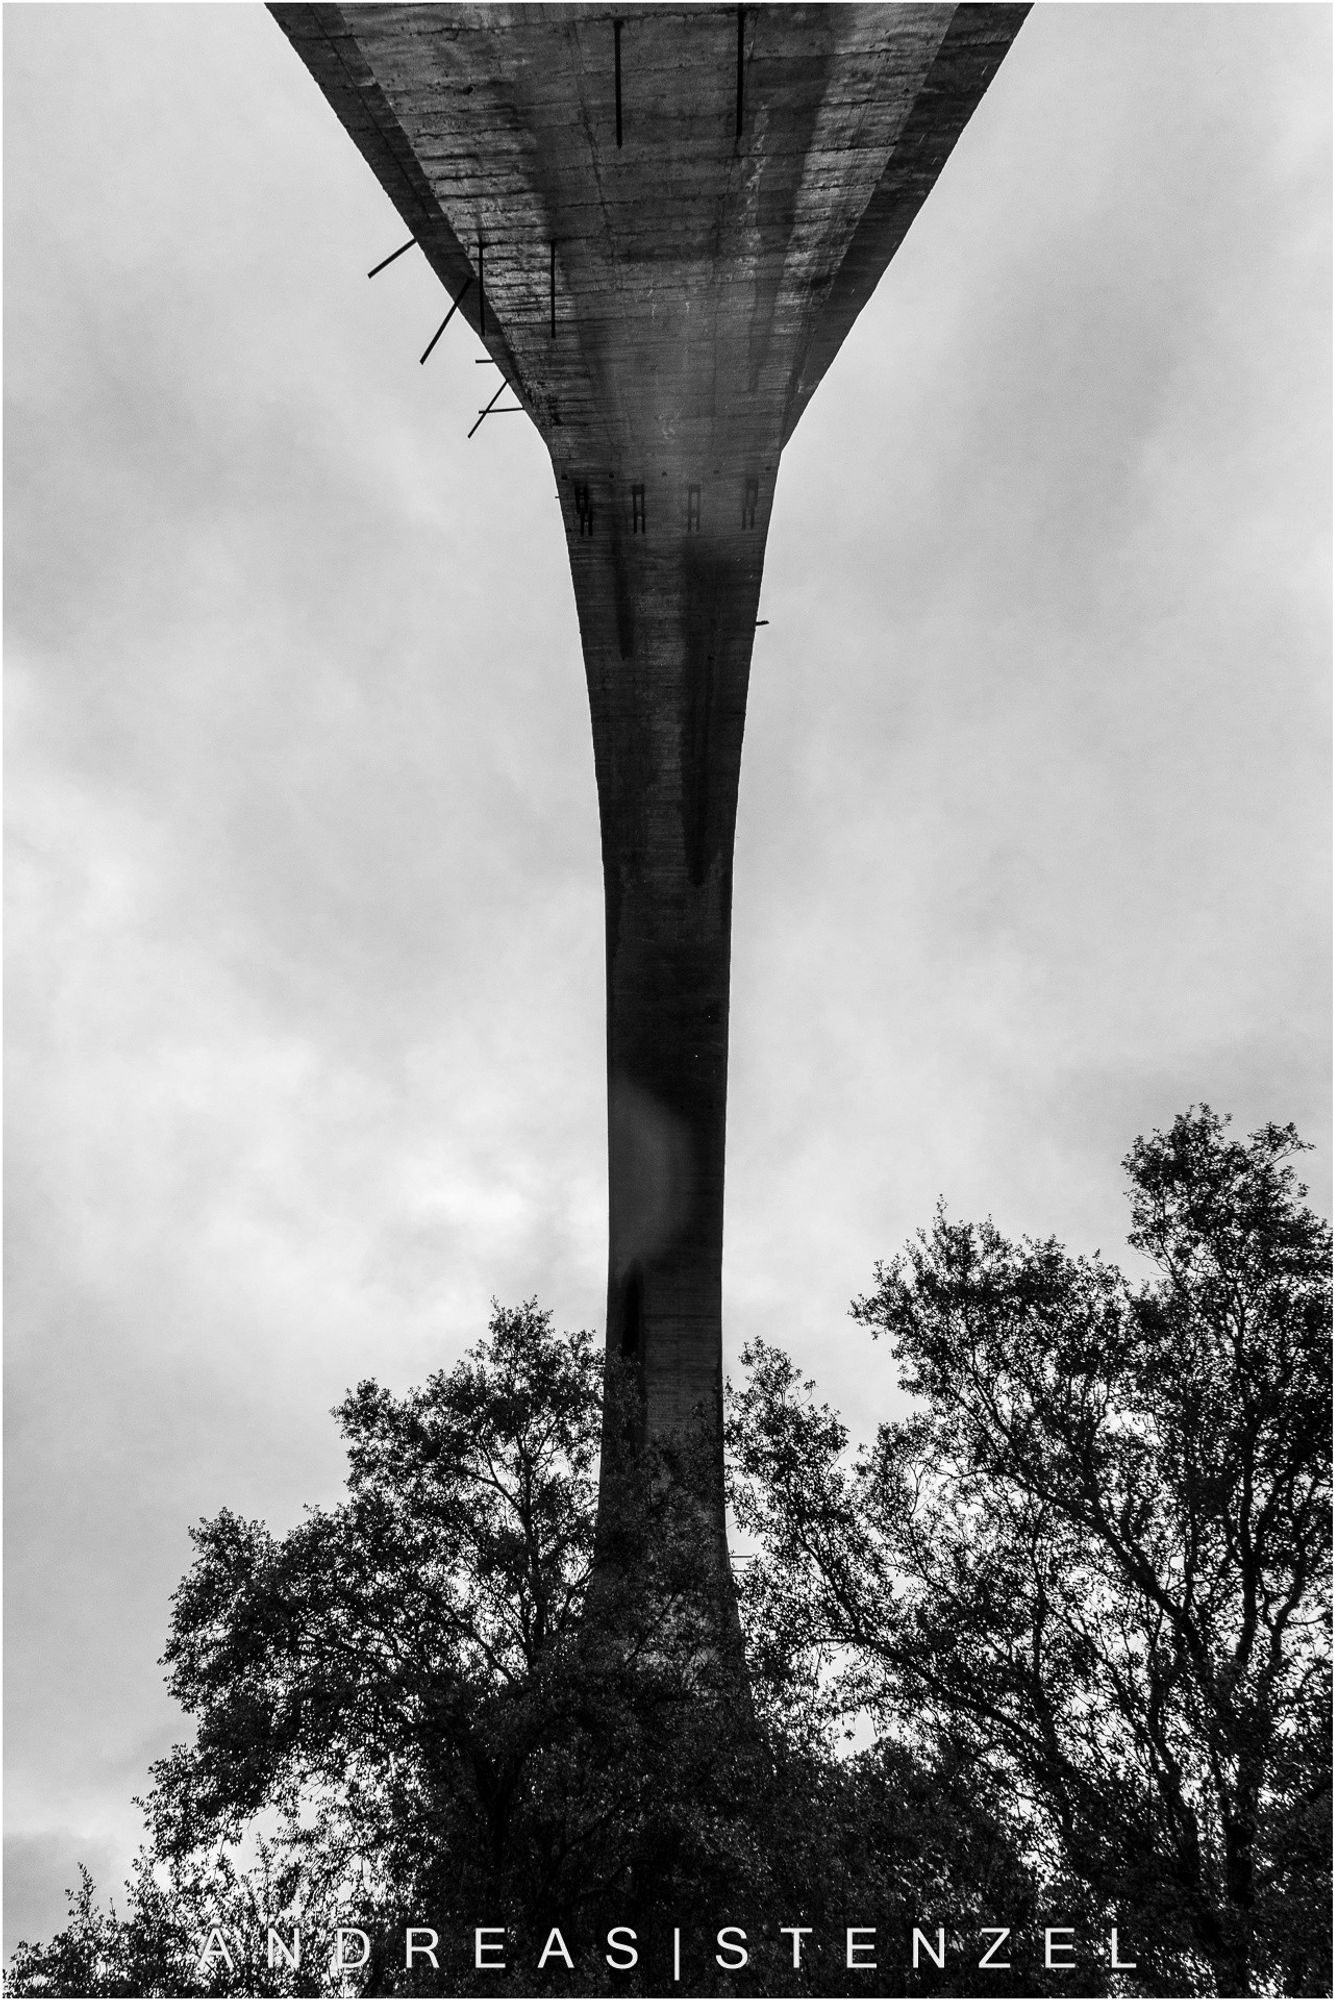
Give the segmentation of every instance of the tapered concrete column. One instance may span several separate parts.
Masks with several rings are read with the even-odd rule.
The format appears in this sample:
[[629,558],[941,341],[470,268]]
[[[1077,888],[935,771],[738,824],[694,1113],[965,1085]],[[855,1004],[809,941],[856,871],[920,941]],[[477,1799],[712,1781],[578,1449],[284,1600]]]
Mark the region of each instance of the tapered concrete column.
[[600,809],[606,906],[609,1189],[608,1352],[634,1363],[650,1435],[682,1428],[701,1404],[715,1423],[720,1406],[721,1284],[733,847],[746,698],[773,478],[762,470],[688,479],[692,467],[646,462],[647,454],[626,454],[646,475],[632,482],[580,482],[580,512],[570,533],[570,550],[589,689]]
[[[599,800],[606,910],[609,1220],[607,1347],[609,1372],[635,1385],[633,1424],[640,1437],[691,1446],[700,1492],[701,1611],[715,1644],[739,1641],[722,1514],[722,1281],[733,854],[747,692],[783,409],[752,396],[743,422],[713,423],[699,396],[678,389],[667,411],[647,400],[618,443],[617,463],[638,476],[596,476],[556,463],[567,506],[567,534],[589,693]],[[603,1534],[625,1466],[610,1435],[603,1457]],[[686,419],[684,446],[670,441],[672,411]]]
[[[275,0],[272,10],[550,451],[568,538],[594,733],[606,895],[610,1224],[607,1332],[610,1381],[628,1364],[637,1388],[637,1440],[680,1438],[701,1410],[716,1470],[721,1471],[721,1283],[733,840],[747,687],[765,542],[781,450],[949,155],[1023,19],[1024,5],[565,5],[301,5]],[[732,1623],[720,1479],[714,1479],[704,1526]],[[604,1512],[612,1453],[604,1446]]]

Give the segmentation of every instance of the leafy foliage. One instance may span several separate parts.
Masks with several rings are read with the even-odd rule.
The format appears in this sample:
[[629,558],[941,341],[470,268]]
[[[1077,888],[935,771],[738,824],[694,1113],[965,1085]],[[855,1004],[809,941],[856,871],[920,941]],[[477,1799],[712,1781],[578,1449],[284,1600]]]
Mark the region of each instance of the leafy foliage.
[[[603,1377],[590,1335],[559,1336],[536,1304],[495,1312],[486,1343],[402,1398],[364,1382],[337,1412],[349,1450],[348,1497],[280,1536],[226,1512],[195,1530],[196,1562],[176,1593],[165,1665],[196,1736],[156,1766],[143,1853],[122,1916],[98,1910],[86,1875],[64,1932],[14,1956],[14,1994],[605,1992],[906,1993],[1322,1992],[1326,1836],[1327,1242],[1287,1164],[1296,1134],[1270,1127],[1241,1145],[1204,1109],[1131,1153],[1133,1244],[1157,1269],[1138,1286],[1104,1263],[946,1218],[886,1267],[853,1316],[892,1342],[916,1411],[860,1452],[779,1350],[757,1345],[728,1422],[736,1513],[756,1544],[740,1585],[749,1670],[719,1594],[718,1439],[704,1431],[649,1450],[635,1444],[633,1385]],[[1084,1943],[1073,1969],[1048,1969],[1036,1944],[1044,1925],[1074,1926]],[[366,1931],[367,1964],[335,1971],[323,1943],[338,1925]],[[506,1928],[506,1970],[475,1970],[475,1926]],[[875,1975],[845,1965],[844,1926],[877,1930]],[[746,1930],[750,1963],[726,1970],[713,1952],[720,1924]],[[403,1963],[407,1925],[435,1930],[439,1965]],[[639,1964],[613,1970],[605,1952],[612,1925],[638,1933]],[[912,1961],[911,1934],[948,1929],[947,1966]],[[976,1963],[996,1923],[1013,1927],[1004,1970]],[[267,1949],[268,1926],[307,1940],[298,1965]],[[1105,1946],[1114,1922],[1138,1969],[1112,1974]],[[800,1968],[778,1925],[811,1927]]]
[[197,1740],[160,1770],[154,1826],[165,1851],[187,1852],[207,1837],[234,1835],[264,1805],[300,1812],[304,1802],[337,1796],[341,1814],[367,1856],[384,1856],[416,1824],[440,1824],[454,1844],[493,1856],[503,1848],[525,1751],[545,1727],[552,1663],[572,1648],[590,1568],[598,1427],[598,1366],[587,1334],[565,1343],[532,1306],[494,1315],[489,1348],[399,1400],[372,1382],[363,1382],[338,1411],[349,1454],[349,1498],[336,1510],[315,1510],[282,1541],[226,1512],[194,1531],[197,1563],[178,1590],[166,1659],[173,1694],[200,1722]]
[[1135,1936],[1140,1973],[1159,1991],[1326,1992],[1328,1933],[1320,1886],[1328,1858],[1328,1230],[1305,1208],[1288,1159],[1300,1143],[1291,1128],[1266,1127],[1242,1144],[1206,1106],[1136,1146],[1129,1157],[1134,1245],[1157,1269],[1138,1287],[1097,1258],[1071,1258],[1054,1242],[1010,1244],[992,1227],[937,1220],[853,1308],[872,1333],[889,1337],[919,1411],[850,1456],[845,1429],[775,1349],[759,1347],[731,1421],[741,1520],[764,1544],[746,1582],[749,1615],[777,1659],[817,1661],[836,1678],[839,1698],[906,1742],[950,1746],[1010,1783],[1027,1816],[1032,1851]]

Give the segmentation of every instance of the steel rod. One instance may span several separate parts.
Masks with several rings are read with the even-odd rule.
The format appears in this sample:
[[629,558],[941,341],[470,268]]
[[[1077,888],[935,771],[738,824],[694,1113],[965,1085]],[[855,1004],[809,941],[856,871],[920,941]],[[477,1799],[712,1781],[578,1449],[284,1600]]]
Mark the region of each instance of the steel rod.
[[368,278],[373,278],[417,244],[414,237],[370,270],[367,274]]
[[495,404],[506,389],[510,387],[507,381],[502,381],[491,401],[480,413],[476,422],[468,433],[470,440],[487,416],[492,413]]
[[471,273],[420,359],[420,364],[424,365],[433,349],[450,322],[472,282]]
[[622,114],[622,66],[621,49],[622,21],[617,19],[613,21],[614,35],[615,107],[616,133],[616,144],[619,149],[623,141]]
[[744,96],[744,62],[745,8],[738,5],[737,12],[736,102],[736,136],[740,138],[743,128]]

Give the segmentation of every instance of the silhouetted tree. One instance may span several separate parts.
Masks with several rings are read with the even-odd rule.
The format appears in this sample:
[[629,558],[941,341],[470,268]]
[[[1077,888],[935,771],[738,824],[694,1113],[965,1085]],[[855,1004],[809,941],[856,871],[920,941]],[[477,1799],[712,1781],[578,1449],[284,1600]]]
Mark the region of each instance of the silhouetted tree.
[[[507,1929],[507,1972],[485,1974],[486,1991],[861,1992],[866,1980],[841,1962],[844,1925],[881,1926],[898,1955],[926,1903],[985,1921],[990,1898],[1029,1908],[1034,1887],[1009,1834],[1002,1800],[960,1768],[932,1767],[894,1746],[842,1761],[832,1755],[817,1681],[751,1697],[698,1615],[701,1571],[717,1559],[695,1498],[713,1463],[705,1438],[695,1466],[689,1441],[660,1464],[640,1452],[597,1590],[594,1528],[602,1374],[588,1335],[564,1339],[534,1306],[495,1313],[487,1343],[404,1398],[364,1382],[338,1412],[349,1449],[349,1497],[278,1537],[227,1512],[195,1529],[196,1563],[176,1593],[166,1658],[172,1690],[198,1728],[158,1767],[147,1807],[150,1836],[121,1918],[97,1911],[86,1880],[64,1931],[48,1945],[20,1949],[10,1975],[14,1993],[474,1992],[473,1931],[479,1923]],[[349,1980],[331,1971],[324,1940],[340,1924],[366,1931],[370,1960]],[[715,1960],[721,1924],[746,1929],[751,1965],[728,1976]],[[437,1930],[439,1966],[403,1964],[407,1925]],[[639,1967],[612,1971],[605,1934],[615,1924],[636,1930]],[[268,1963],[268,1924],[287,1942],[298,1925],[306,1942],[300,1966]],[[905,1991],[973,1990],[925,1962]],[[800,1969],[776,1926],[811,1925]],[[576,1964],[536,1964],[553,1927]],[[672,1932],[683,1931],[682,1978],[672,1980]],[[982,1991],[1013,1990],[981,1974]]]
[[[1304,1209],[1287,1160],[1296,1136],[1270,1127],[1241,1146],[1204,1110],[1131,1153],[1135,1246],[1158,1262],[1157,1278],[1135,1287],[1103,1263],[946,1221],[878,1276],[855,1316],[893,1340],[919,1411],[858,1454],[779,1351],[758,1347],[729,1421],[738,1513],[760,1545],[744,1571],[748,1682],[706,1612],[717,1541],[703,1530],[717,1468],[706,1434],[639,1451],[595,1529],[603,1372],[590,1335],[560,1336],[534,1304],[495,1312],[487,1342],[402,1398],[364,1382],[337,1412],[350,1453],[347,1498],[279,1536],[226,1512],[195,1530],[196,1561],[175,1596],[165,1665],[196,1735],[155,1767],[146,1845],[120,1913],[98,1910],[86,1877],[62,1933],[14,1956],[14,1994],[596,1993],[949,1994],[1323,1991],[1324,1649],[1326,1232]],[[1073,1970],[1043,1965],[1041,1927],[1071,1924],[1084,1942]],[[335,1971],[325,1941],[338,1925],[366,1931],[367,1964]],[[474,1969],[475,1926],[505,1927],[506,1971]],[[846,1966],[845,1926],[876,1930],[875,1974]],[[612,1379],[607,1435],[633,1428],[635,1387]],[[438,1965],[403,1962],[407,1925],[435,1930]],[[714,1948],[721,1924],[745,1930],[749,1962],[726,1966]],[[638,1965],[608,1965],[610,1927],[637,1932]],[[268,1926],[304,1938],[298,1965],[267,1949]],[[1004,1968],[977,1964],[996,1925],[1011,1927]],[[779,1924],[811,1928],[799,1968]],[[1110,1922],[1137,1971],[1108,1967]],[[944,1968],[910,1943],[946,1931]],[[854,1751],[846,1734],[858,1717],[874,1740]]]
[[603,1371],[588,1334],[562,1338],[534,1305],[494,1314],[488,1344],[402,1399],[364,1382],[338,1412],[349,1449],[349,1499],[281,1537],[225,1513],[195,1531],[197,1563],[176,1594],[167,1656],[172,1693],[198,1722],[196,1741],[159,1765],[149,1811],[155,1852],[175,1858],[240,1838],[259,1812],[282,1814],[289,1842],[351,1880],[375,1939],[370,1989],[416,1990],[401,1968],[403,1924],[433,1925],[453,1941],[448,1980],[474,1984],[471,1925],[508,1925],[530,1973],[549,1928],[560,1924],[574,1953],[611,1899],[618,1921],[667,1934],[677,1879],[725,1885],[747,1789],[739,1773],[751,1741],[694,1644],[689,1612],[697,1540],[681,1465],[637,1495],[641,1504],[621,1532],[642,1534],[654,1559],[650,1588],[612,1609],[609,1641],[589,1615]]
[[739,1469],[737,1513],[763,1545],[746,1578],[744,1607],[762,1655],[795,1677],[821,1661],[847,1708],[867,1710],[887,1736],[954,1752],[1011,1785],[1060,1894],[1116,1921],[1150,1991],[1328,1992],[1329,1230],[1305,1207],[1288,1159],[1300,1146],[1294,1129],[1266,1126],[1243,1144],[1204,1106],[1129,1154],[1134,1247],[1158,1268],[1137,1286],[1104,1262],[945,1217],[878,1275],[853,1316],[891,1342],[918,1411],[851,1456],[845,1429],[775,1348],[757,1347],[728,1426]]

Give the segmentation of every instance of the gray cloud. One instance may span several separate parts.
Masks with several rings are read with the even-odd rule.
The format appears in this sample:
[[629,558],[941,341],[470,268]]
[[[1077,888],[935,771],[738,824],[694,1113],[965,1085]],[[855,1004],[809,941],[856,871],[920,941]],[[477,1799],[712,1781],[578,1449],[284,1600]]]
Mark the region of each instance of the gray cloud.
[[[568,1325],[600,1319],[605,1257],[601,889],[591,751],[571,592],[545,455],[525,425],[464,436],[478,397],[467,336],[416,359],[442,313],[434,281],[410,256],[367,285],[402,226],[261,9],[12,7],[7,15],[9,831],[9,1817],[17,1847],[6,1917],[18,1934],[52,1927],[78,1858],[123,1871],[147,1762],[181,1732],[155,1666],[191,1520],[226,1503],[282,1526],[341,1481],[329,1405],[366,1373],[400,1386],[451,1360],[484,1327],[489,1296],[540,1295]],[[1116,1255],[1125,1229],[1118,1161],[1135,1135],[1202,1098],[1252,1124],[1291,1117],[1322,1147],[1309,1176],[1326,1203],[1328,12],[1296,5],[1038,8],[792,442],[780,478],[752,685],[738,845],[726,1289],[728,1342],[779,1336],[863,1424],[893,1405],[892,1376],[843,1319],[847,1301],[936,1202]]]

